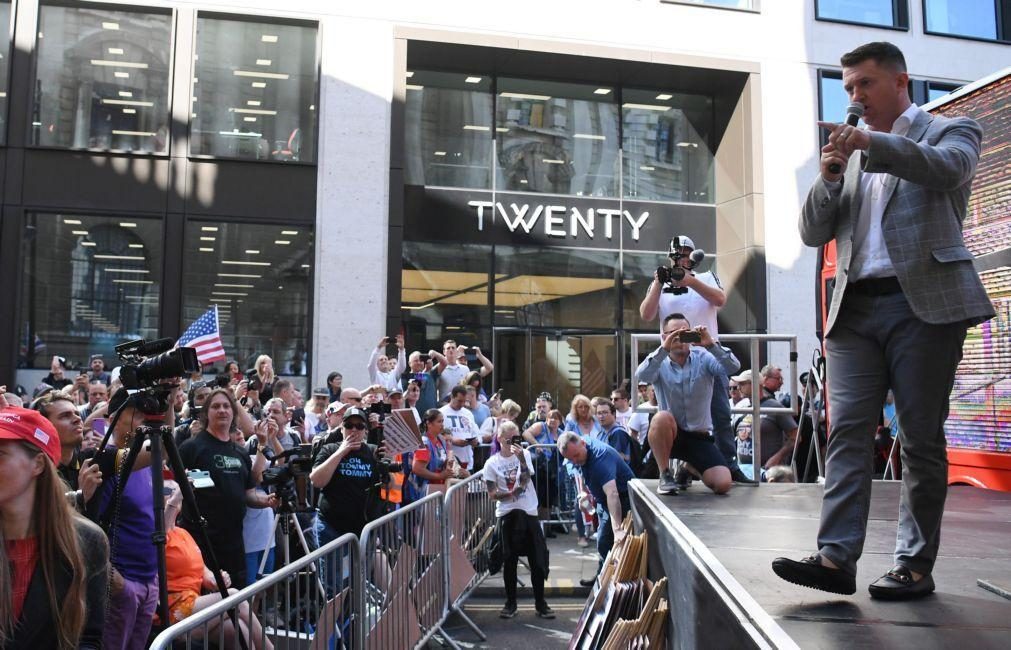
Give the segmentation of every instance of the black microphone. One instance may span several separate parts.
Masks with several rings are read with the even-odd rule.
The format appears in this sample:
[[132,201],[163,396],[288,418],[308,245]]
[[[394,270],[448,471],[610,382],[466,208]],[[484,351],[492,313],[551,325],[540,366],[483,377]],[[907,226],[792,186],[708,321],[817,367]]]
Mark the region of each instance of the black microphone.
[[[859,102],[854,102],[847,106],[846,113],[845,124],[856,127],[865,110],[863,104]],[[829,165],[829,171],[833,174],[839,174],[842,170],[840,163],[833,163]]]

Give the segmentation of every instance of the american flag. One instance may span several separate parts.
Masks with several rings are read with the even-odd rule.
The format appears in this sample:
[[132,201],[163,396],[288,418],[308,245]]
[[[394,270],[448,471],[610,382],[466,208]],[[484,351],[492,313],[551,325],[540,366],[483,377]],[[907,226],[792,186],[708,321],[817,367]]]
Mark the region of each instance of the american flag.
[[195,348],[199,362],[203,364],[225,359],[226,357],[220,337],[217,306],[215,305],[192,324],[185,332],[177,342],[177,347],[185,346]]

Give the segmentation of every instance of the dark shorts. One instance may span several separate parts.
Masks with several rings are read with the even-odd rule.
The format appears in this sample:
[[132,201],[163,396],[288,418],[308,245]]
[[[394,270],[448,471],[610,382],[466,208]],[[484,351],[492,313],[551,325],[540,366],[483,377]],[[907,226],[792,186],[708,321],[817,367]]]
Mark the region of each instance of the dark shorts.
[[708,434],[684,431],[678,431],[676,438],[670,452],[670,458],[676,458],[690,464],[701,474],[712,467],[721,466],[727,467],[726,461],[717,448],[713,437]]

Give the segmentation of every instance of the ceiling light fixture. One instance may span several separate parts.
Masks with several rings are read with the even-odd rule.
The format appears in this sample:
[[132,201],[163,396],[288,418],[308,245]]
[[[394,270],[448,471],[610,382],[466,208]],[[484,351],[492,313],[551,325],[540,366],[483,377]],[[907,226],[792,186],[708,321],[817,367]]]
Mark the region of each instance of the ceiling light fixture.
[[107,51],[109,55],[123,55],[125,51],[121,48],[113,47],[109,47]]
[[[228,109],[235,113],[243,114],[264,115],[277,115],[277,111],[275,110],[258,109],[244,108],[232,108]],[[259,102],[256,103],[259,105]]]
[[254,117],[245,117],[243,118],[244,122],[256,122],[258,118]]
[[103,270],[107,273],[115,273],[138,274],[148,274],[151,272],[146,269],[140,269],[118,268],[107,268]]
[[87,241],[83,241],[79,242],[79,245],[83,246],[92,247],[96,246],[96,243]]
[[225,265],[238,265],[261,266],[270,266],[272,263],[268,262],[240,261],[223,260],[221,263]]
[[541,101],[547,101],[551,99],[551,96],[538,95],[512,92],[502,92],[499,96],[511,99]]
[[128,256],[105,254],[97,254],[93,256],[95,259],[112,260],[120,260],[143,261],[146,259],[142,256]]
[[288,240],[276,240],[275,239],[274,244],[279,245],[289,245],[292,243]]
[[298,235],[298,231],[292,230],[282,230],[281,233],[283,235],[289,235],[293,236]]
[[244,251],[247,254],[260,254],[260,250],[248,249]]
[[595,95],[606,95],[611,93],[611,89],[609,88],[597,88],[594,92]]
[[248,296],[248,293],[240,292],[232,292],[212,291],[210,295],[229,296]]
[[406,87],[407,90],[422,90],[425,86],[412,84],[407,84]]
[[126,228],[133,228],[137,227],[137,224],[133,222],[121,222],[120,221],[119,226]]
[[661,101],[667,101],[673,98],[673,94],[662,93],[657,95],[655,99]]
[[470,76],[466,77],[465,82],[471,84],[476,84],[481,82],[482,78],[482,77],[473,76]]
[[213,252],[214,250],[213,248],[203,247],[199,248],[200,253],[201,252]]
[[90,61],[91,65],[96,66],[116,67],[140,69],[146,69],[149,67],[147,63],[139,62],[133,62],[109,60],[91,59]]
[[138,244],[130,243],[132,244],[128,244],[129,248],[139,249],[144,248],[144,244]]
[[237,128],[232,131],[218,131],[219,135],[231,137],[253,137],[258,138],[262,136],[262,134],[257,132],[239,132]]
[[542,162],[548,164],[564,164],[564,160],[554,159],[542,159]]
[[214,285],[215,287],[238,288],[247,288],[251,289],[256,287],[254,285],[244,284],[215,283]]
[[413,77],[415,73],[412,71],[407,71],[406,73],[406,77],[408,78],[412,78]]
[[447,152],[443,151],[436,151],[432,154],[435,156],[439,156],[440,157],[445,156]]
[[74,230],[70,232],[74,235],[83,236],[88,236],[88,231],[80,230]]
[[81,221],[77,219],[66,219],[66,218],[63,220],[65,224],[70,225],[81,225]]
[[256,61],[256,65],[266,66],[270,66],[272,62],[271,59],[257,59]]
[[130,91],[118,91],[118,95],[121,97],[127,98],[131,98],[134,94]]
[[202,241],[212,241],[210,242],[216,241],[216,238],[212,236],[203,236],[199,238]]
[[120,71],[116,71],[115,70],[114,75],[116,78],[127,79],[129,78],[129,73]]
[[119,30],[119,24],[115,22],[102,22],[101,24],[103,29],[112,30]]
[[220,229],[216,226],[202,226],[200,231],[207,232],[216,232]]
[[473,125],[464,125],[462,130],[485,131],[485,132],[490,131],[491,127],[487,126]]
[[121,284],[141,284],[150,285],[155,283],[151,280],[139,280],[119,279],[115,279],[111,282]]
[[261,41],[265,43],[278,43],[278,35],[264,34],[261,37]]
[[102,104],[132,106],[153,107],[153,102],[122,99],[111,99],[103,98],[101,101]]
[[130,108],[124,108],[123,111],[124,114],[136,114],[136,109]]
[[624,103],[621,108],[631,109],[635,109],[657,111],[665,111],[670,110],[671,107],[667,106],[650,104],[630,103]]
[[247,100],[247,105],[256,107],[261,106],[261,101],[257,100]]
[[157,135],[155,132],[136,131],[122,130],[118,130],[114,129],[111,134],[120,135],[132,136],[147,137],[153,137]]
[[276,73],[255,71],[235,70],[233,72],[233,76],[264,78],[269,79],[288,80],[291,76],[286,73]]
[[264,89],[266,87],[266,83],[264,82],[251,82],[251,87],[260,89]]
[[264,276],[256,274],[222,273],[220,271],[217,275],[220,277],[246,278],[260,279]]

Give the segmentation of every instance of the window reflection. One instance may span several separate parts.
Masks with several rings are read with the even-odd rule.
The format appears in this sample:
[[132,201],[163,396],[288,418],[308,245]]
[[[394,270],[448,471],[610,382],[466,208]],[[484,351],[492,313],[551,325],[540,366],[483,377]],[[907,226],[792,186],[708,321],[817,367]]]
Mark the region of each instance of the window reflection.
[[498,189],[605,197],[613,197],[618,195],[618,108],[614,101],[614,88],[575,84],[500,78],[498,84],[496,126],[498,141]]
[[170,62],[172,19],[169,11],[143,13],[85,6],[77,7],[43,5],[40,9],[36,77],[36,100],[33,106],[31,140],[34,145],[162,153],[168,151],[168,85]]
[[52,355],[58,354],[68,359],[68,367],[87,366],[89,354],[102,353],[107,360],[114,359],[113,347],[127,339],[157,339],[162,261],[161,221],[151,219],[45,214],[28,214],[23,243],[25,258],[22,291],[21,328],[19,334],[19,367],[48,368]]
[[819,109],[820,119],[824,121],[839,123],[844,122],[846,115],[846,108],[849,104],[849,97],[844,89],[841,74],[823,72],[820,79],[820,105]]
[[191,155],[291,162],[311,162],[315,161],[317,74],[317,32],[316,27],[213,18],[200,15],[197,21],[197,39],[193,82],[191,142]]
[[618,259],[618,253],[575,249],[496,246],[495,322],[500,325],[605,328],[613,329],[617,320],[615,305],[615,275]]
[[622,114],[623,130],[624,196],[642,200],[665,200],[708,203],[713,202],[713,156],[707,143],[712,127],[712,99],[705,96],[667,93],[654,91],[626,89],[623,94]]
[[958,84],[948,84],[937,82],[928,82],[927,87],[928,101],[933,101],[942,97],[956,90],[960,87]]
[[930,32],[987,39],[997,39],[997,20],[996,5],[993,0],[925,0],[925,29]]
[[406,183],[419,185],[491,189],[492,114],[491,76],[423,71],[409,71],[406,90],[405,125]]
[[183,318],[183,330],[214,305],[218,306],[222,341],[228,358],[238,360],[242,369],[253,367],[257,356],[263,353],[271,356],[277,373],[283,375],[305,375],[307,370],[310,296],[309,276],[313,257],[313,232],[312,227],[190,221],[186,224]]
[[895,26],[897,22],[895,15],[895,0],[819,0],[817,4],[818,17],[824,19],[849,21],[884,26]]
[[441,327],[489,323],[489,308],[488,278],[491,246],[453,244],[450,254],[445,243],[425,242],[404,242],[402,274],[402,317],[405,323],[424,323],[429,327]]
[[[5,143],[7,118],[7,98],[10,54],[10,39],[5,35],[0,43],[0,144]],[[0,2],[0,25],[9,29],[11,24],[11,2]]]

